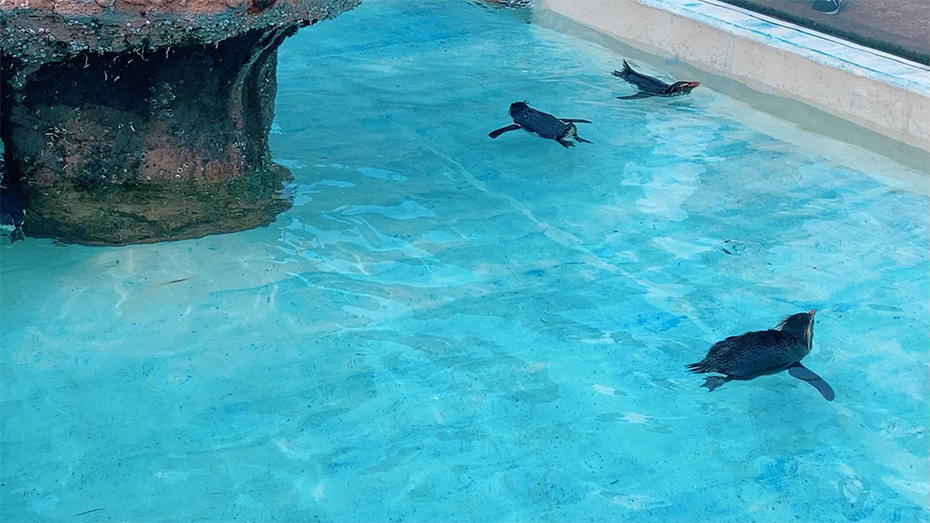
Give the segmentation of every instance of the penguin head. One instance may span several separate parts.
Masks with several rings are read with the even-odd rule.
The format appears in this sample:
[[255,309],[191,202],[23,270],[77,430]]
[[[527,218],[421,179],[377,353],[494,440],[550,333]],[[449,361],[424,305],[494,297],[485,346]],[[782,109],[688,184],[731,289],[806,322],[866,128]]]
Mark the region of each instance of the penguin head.
[[528,111],[529,107],[526,101],[521,102],[515,102],[511,104],[509,111],[510,116],[514,117],[518,114]]
[[798,339],[804,341],[807,346],[808,350],[811,348],[813,336],[814,317],[816,313],[816,309],[809,311],[811,312],[794,314],[783,319],[775,328],[792,335]]
[[685,95],[689,94],[692,90],[700,85],[700,83],[693,81],[691,82],[676,82],[670,85],[667,91],[667,94],[672,95]]

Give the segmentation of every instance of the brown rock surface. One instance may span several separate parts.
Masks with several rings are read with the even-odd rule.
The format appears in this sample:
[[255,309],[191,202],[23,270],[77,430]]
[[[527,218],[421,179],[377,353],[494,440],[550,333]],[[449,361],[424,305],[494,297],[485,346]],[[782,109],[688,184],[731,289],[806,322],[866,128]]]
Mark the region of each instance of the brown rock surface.
[[20,62],[21,70],[30,71],[36,66],[84,52],[101,53],[135,52],[140,55],[167,47],[196,44],[210,45],[252,30],[306,25],[335,16],[358,5],[360,0],[48,0],[0,0],[0,52]]

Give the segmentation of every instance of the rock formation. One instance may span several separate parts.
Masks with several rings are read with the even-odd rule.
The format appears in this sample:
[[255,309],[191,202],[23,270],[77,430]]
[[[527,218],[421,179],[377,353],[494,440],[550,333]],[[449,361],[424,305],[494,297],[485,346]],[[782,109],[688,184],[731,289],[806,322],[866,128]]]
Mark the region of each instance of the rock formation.
[[0,138],[4,143],[8,174],[5,184],[24,197],[28,211],[25,234],[90,244],[121,244],[187,238],[245,229],[269,223],[290,204],[277,196],[289,173],[269,160],[267,139],[273,117],[277,47],[299,28],[356,7],[360,0],[19,0],[0,0]]

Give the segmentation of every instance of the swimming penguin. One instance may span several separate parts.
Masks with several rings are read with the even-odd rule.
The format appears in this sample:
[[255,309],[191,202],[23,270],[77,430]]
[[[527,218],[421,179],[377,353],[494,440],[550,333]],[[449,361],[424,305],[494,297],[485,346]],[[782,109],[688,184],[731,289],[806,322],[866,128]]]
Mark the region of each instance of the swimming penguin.
[[808,313],[799,313],[786,317],[774,329],[750,332],[728,338],[713,345],[702,361],[686,366],[691,372],[700,373],[714,372],[724,375],[707,377],[702,385],[712,391],[730,380],[750,380],[760,376],[772,374],[787,370],[791,376],[802,380],[814,386],[829,402],[835,398],[834,390],[819,376],[805,367],[800,362],[811,350],[815,310]]
[[22,229],[26,216],[26,212],[22,201],[16,194],[4,189],[0,188],[0,230],[9,235],[11,243],[26,239]]
[[532,2],[531,0],[482,0],[483,1],[472,2],[482,7],[487,7],[483,4],[489,4],[500,7],[515,9],[530,7]]
[[638,88],[639,92],[633,95],[617,97],[620,99],[629,99],[646,98],[655,96],[664,97],[672,97],[690,94],[693,89],[699,86],[699,82],[694,81],[688,82],[676,82],[670,85],[656,78],[634,71],[624,59],[622,71],[614,71],[613,75],[625,80]]
[[491,132],[489,136],[493,139],[506,132],[521,129],[537,134],[541,137],[556,140],[565,148],[574,147],[574,141],[589,143],[593,143],[579,137],[574,123],[593,123],[587,120],[564,118],[558,118],[546,113],[533,109],[525,102],[513,102],[510,107],[509,112],[515,123]]
[[22,226],[25,220],[26,212],[22,200],[15,194],[5,188],[3,184],[5,174],[6,176],[5,165],[2,156],[0,156],[0,230],[8,234],[13,244],[18,240],[24,240],[25,236],[22,230]]

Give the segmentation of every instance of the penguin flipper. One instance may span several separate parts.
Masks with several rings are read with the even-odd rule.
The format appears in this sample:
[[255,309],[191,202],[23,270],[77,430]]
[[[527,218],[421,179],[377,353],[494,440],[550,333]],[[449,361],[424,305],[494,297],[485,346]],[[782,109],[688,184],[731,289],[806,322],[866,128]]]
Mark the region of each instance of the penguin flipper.
[[709,376],[711,377],[706,377],[704,383],[700,386],[708,388],[708,391],[711,392],[725,383],[731,379],[724,376]]
[[827,401],[832,401],[835,397],[835,393],[831,386],[828,384],[818,375],[798,362],[788,368],[789,375],[808,383],[817,389]]
[[619,97],[616,98],[623,100],[628,100],[646,98],[652,97],[654,95],[642,92],[638,92],[638,93],[631,95]]
[[518,130],[523,127],[518,124],[512,124],[507,126],[493,131],[489,133],[489,137],[493,139],[497,137],[506,132]]
[[557,118],[563,122],[568,123],[586,123],[590,124],[594,122],[592,122],[588,120],[583,119],[561,118]]

